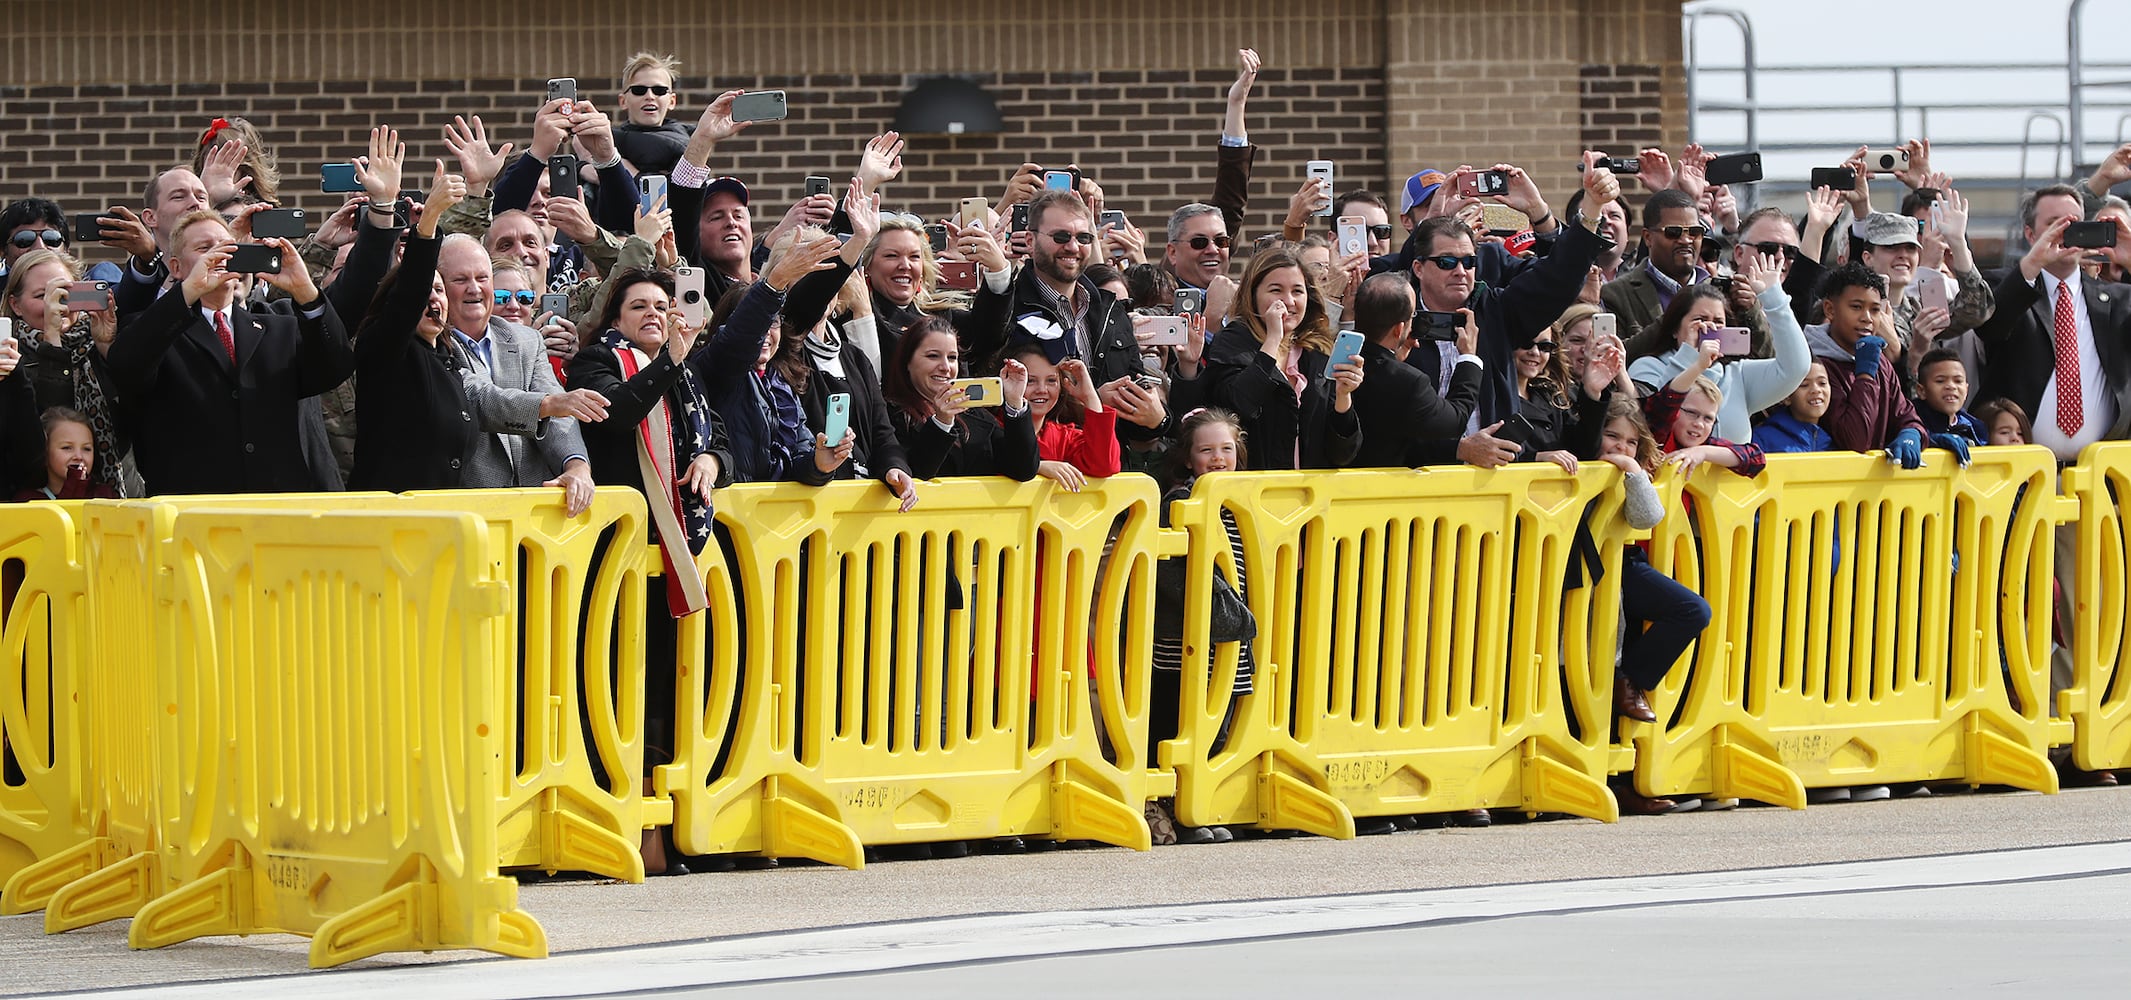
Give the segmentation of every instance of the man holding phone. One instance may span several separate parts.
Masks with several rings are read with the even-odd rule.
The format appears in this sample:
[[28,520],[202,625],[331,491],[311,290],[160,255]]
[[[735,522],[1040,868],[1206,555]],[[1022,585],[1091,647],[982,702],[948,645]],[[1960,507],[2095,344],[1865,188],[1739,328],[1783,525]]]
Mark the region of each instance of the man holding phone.
[[[4,234],[5,243],[0,245],[0,283],[4,281],[15,260],[31,250],[41,248],[69,252],[77,234],[73,233],[59,205],[49,199],[30,197],[10,203],[0,211],[0,234]],[[107,260],[89,266],[85,275],[88,279],[117,283],[122,277],[121,269]]]
[[[1095,254],[1095,216],[1076,192],[1044,190],[1030,202],[1031,264],[1014,280],[1012,314],[1016,318],[1003,336],[1007,346],[1035,339],[1055,365],[1071,357],[1085,361],[1106,406],[1118,410],[1120,437],[1137,440],[1151,438],[1165,429],[1169,417],[1159,399],[1133,379],[1143,371],[1128,303],[1094,284],[1083,272]],[[1002,345],[971,338],[968,352],[975,357],[993,357]]]
[[1352,394],[1352,404],[1362,429],[1362,444],[1351,466],[1359,468],[1413,467],[1457,463],[1463,432],[1479,399],[1485,364],[1476,354],[1479,331],[1470,310],[1458,309],[1459,322],[1453,343],[1457,356],[1448,392],[1439,393],[1424,373],[1405,362],[1418,343],[1414,335],[1416,306],[1411,284],[1398,274],[1379,274],[1364,280],[1356,293],[1353,317],[1356,331],[1366,339],[1360,353],[1365,376]]

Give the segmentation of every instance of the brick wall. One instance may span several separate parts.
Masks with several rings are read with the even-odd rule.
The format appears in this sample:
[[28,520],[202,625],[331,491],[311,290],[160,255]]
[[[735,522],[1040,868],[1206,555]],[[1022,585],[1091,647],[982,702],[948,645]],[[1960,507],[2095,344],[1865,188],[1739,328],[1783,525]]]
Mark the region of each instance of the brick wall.
[[1660,67],[1642,65],[1587,65],[1580,68],[1580,102],[1583,143],[1589,148],[1604,151],[1613,156],[1632,156],[1632,150],[1665,144],[1662,104],[1662,77]]

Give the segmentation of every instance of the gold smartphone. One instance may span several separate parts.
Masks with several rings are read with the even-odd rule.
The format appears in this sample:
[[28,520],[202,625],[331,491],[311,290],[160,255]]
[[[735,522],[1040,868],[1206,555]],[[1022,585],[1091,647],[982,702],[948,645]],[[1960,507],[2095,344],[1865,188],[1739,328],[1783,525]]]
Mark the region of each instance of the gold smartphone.
[[1003,387],[1001,377],[989,377],[987,378],[966,378],[953,380],[951,386],[964,392],[967,398],[966,405],[971,408],[994,407],[1003,405]]

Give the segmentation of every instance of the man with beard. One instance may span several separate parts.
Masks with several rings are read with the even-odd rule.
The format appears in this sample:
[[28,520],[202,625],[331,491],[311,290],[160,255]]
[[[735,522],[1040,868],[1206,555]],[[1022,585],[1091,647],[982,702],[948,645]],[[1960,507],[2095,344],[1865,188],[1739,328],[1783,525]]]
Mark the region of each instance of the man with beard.
[[[1711,273],[1701,266],[1701,242],[1707,231],[1691,195],[1670,187],[1655,194],[1644,205],[1642,237],[1646,258],[1641,266],[1628,269],[1601,289],[1601,302],[1618,320],[1618,333],[1627,345],[1630,361],[1639,356],[1636,335],[1654,324],[1680,288],[1708,280]],[[1671,344],[1659,344],[1645,354],[1671,348]]]
[[[1035,339],[1054,365],[1072,357],[1086,362],[1105,404],[1118,410],[1120,436],[1142,438],[1161,432],[1168,420],[1160,400],[1132,379],[1142,368],[1128,302],[1097,286],[1083,273],[1095,248],[1094,216],[1077,192],[1045,191],[1036,196],[1029,204],[1031,264],[1018,276],[1013,287],[1013,322],[1007,332],[1008,348]],[[1194,217],[1200,225],[1224,226],[1217,209],[1201,205],[1207,213]],[[972,343],[972,361],[987,353]]]

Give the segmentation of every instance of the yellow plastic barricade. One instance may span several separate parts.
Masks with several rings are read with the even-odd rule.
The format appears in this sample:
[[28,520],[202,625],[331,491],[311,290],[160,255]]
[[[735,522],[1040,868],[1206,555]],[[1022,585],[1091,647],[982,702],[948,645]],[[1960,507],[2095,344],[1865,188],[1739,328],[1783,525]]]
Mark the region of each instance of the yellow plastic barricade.
[[1651,699],[1661,724],[1623,723],[1635,746],[1635,782],[1643,794],[1740,796],[1802,809],[1805,788],[1953,779],[2055,792],[2057,779],[2046,758],[2052,731],[2047,711],[2052,529],[2062,513],[2054,490],[2054,462],[2041,448],[1982,448],[1964,471],[1944,451],[1927,451],[1925,468],[1904,471],[1875,454],[1776,455],[1754,480],[1706,467],[1686,486],[1694,516],[1681,516],[1675,485],[1653,543],[1652,562],[1706,597],[1713,619],[1692,653],[1692,670],[1677,667]]
[[905,513],[878,483],[737,486],[720,492],[715,506],[736,557],[728,567],[714,544],[701,561],[711,582],[711,608],[682,622],[680,715],[675,764],[655,769],[655,785],[675,797],[675,840],[689,853],[757,852],[862,867],[864,845],[1035,835],[1150,847],[1142,810],[1152,779],[1145,766],[1157,493],[1150,479],[1129,475],[1091,483],[1077,495],[1037,482],[967,479],[924,483],[918,507]]
[[483,625],[508,613],[509,582],[495,577],[486,526],[475,515],[419,512],[304,514],[207,508],[180,512],[165,567],[179,648],[176,703],[164,749],[164,807],[173,820],[168,848],[180,859],[202,859],[178,886],[141,908],[129,932],[134,948],[158,947],[206,935],[281,932],[311,935],[311,965],[325,967],[388,951],[475,948],[528,958],[546,955],[544,932],[516,903],[516,881],[498,874],[496,775],[504,750],[497,679],[498,635]]
[[28,865],[82,844],[89,839],[87,779],[82,755],[79,693],[86,634],[86,583],[70,504],[38,503],[0,506],[0,886]]
[[2074,721],[2073,762],[2083,771],[2131,768],[2131,643],[2125,643],[2126,607],[2131,601],[2131,543],[2122,504],[2131,493],[2131,442],[2092,444],[2081,453],[2079,464],[2064,470],[2065,492],[2077,499],[2079,510],[2077,584],[2071,626],[2075,671],[2073,687],[2059,694],[2064,708],[2059,714]]
[[[1617,806],[1607,786],[1612,655],[1619,611],[1618,567],[1625,539],[1617,472],[1606,466],[1570,476],[1547,464],[1486,471],[1472,468],[1312,473],[1219,473],[1200,478],[1190,499],[1172,504],[1171,525],[1189,535],[1184,634],[1207,635],[1216,567],[1232,580],[1235,569],[1221,511],[1232,514],[1242,535],[1247,574],[1243,591],[1256,620],[1254,691],[1240,700],[1225,744],[1216,744],[1237,666],[1236,647],[1185,643],[1179,736],[1161,747],[1161,763],[1177,771],[1176,816],[1189,825],[1246,824],[1352,838],[1354,818],[1509,806],[1617,820]],[[1565,584],[1587,510],[1603,578],[1572,589]]]

